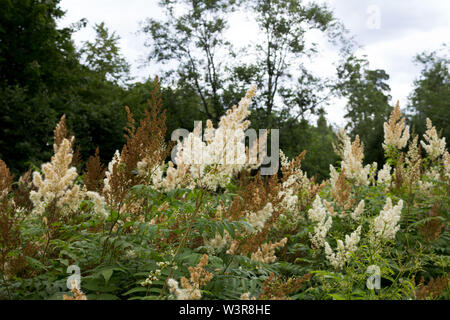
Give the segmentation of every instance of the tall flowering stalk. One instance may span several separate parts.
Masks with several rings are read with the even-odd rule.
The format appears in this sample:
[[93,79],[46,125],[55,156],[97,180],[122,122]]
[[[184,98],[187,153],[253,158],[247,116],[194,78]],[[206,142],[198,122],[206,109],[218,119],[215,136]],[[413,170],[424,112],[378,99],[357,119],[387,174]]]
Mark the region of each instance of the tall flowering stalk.
[[60,145],[54,144],[55,155],[52,157],[51,162],[43,164],[41,168],[43,175],[37,172],[33,172],[33,183],[39,190],[30,192],[30,197],[34,205],[34,213],[39,215],[43,214],[49,204],[55,202],[56,207],[60,209],[63,214],[66,214],[77,209],[81,196],[81,191],[79,185],[74,184],[78,175],[75,167],[70,167],[73,155],[71,146],[73,139],[64,139]]
[[[290,161],[280,149],[281,170],[283,174],[283,178],[281,183],[281,187],[278,196],[281,200],[280,206],[284,209],[293,213],[299,212],[297,206],[300,201],[298,194],[308,192],[311,185],[311,183],[306,174],[301,168],[301,162],[305,156],[306,151],[304,151],[294,159]],[[293,218],[297,218],[295,214]]]
[[385,205],[383,209],[377,217],[373,221],[372,226],[376,239],[391,240],[395,239],[396,232],[400,229],[399,223],[401,217],[401,213],[403,206],[403,200],[399,200],[398,204],[393,207],[392,200],[388,197]]
[[69,138],[64,137],[67,131],[65,123],[65,116],[63,116],[55,129],[55,142],[53,146],[55,154],[51,157],[51,162],[43,164],[41,167],[43,175],[38,172],[33,172],[33,183],[37,190],[30,191],[30,198],[34,206],[33,213],[42,216],[49,206],[54,206],[58,213],[64,216],[78,210],[82,200],[86,198],[90,199],[94,202],[95,208],[97,213],[106,214],[104,199],[98,193],[81,189],[79,185],[75,183],[78,176],[76,168],[71,166],[73,155],[72,147],[74,140],[73,136]]
[[361,230],[361,225],[356,230],[349,235],[345,235],[345,243],[341,239],[337,240],[337,249],[335,253],[327,241],[324,244],[326,257],[333,267],[336,269],[342,268],[352,255],[358,248],[357,246],[360,240]]
[[177,187],[181,179],[188,173],[190,177],[189,187],[201,186],[214,191],[219,186],[224,187],[229,183],[232,176],[247,165],[247,156],[245,150],[245,131],[251,123],[246,119],[250,113],[249,108],[252,99],[256,93],[256,86],[253,86],[241,100],[238,105],[227,111],[226,115],[221,118],[217,129],[214,129],[211,121],[207,120],[207,127],[205,131],[205,141],[203,141],[201,133],[201,127],[197,126],[192,133],[190,133],[183,143],[179,142],[176,157],[176,168],[170,162],[166,179],[175,182],[164,184],[168,187]]
[[380,185],[388,185],[391,183],[392,179],[391,175],[392,167],[387,163],[385,163],[380,171],[378,171],[377,184]]
[[[334,146],[335,152],[342,158],[341,166],[341,170],[345,172],[345,176],[358,185],[369,185],[371,175],[376,170],[377,164],[375,162],[370,165],[363,166],[364,152],[364,147],[360,140],[358,134],[352,143],[350,138],[342,129],[338,135],[339,142],[338,146]],[[336,182],[338,175],[334,168],[330,168],[331,173],[331,183]]]
[[436,129],[432,124],[431,120],[428,118],[426,119],[427,129],[424,135],[425,141],[420,142],[422,146],[425,150],[431,159],[434,160],[443,155],[445,151],[446,145],[445,137],[440,139],[438,136]]
[[384,123],[384,142],[382,145],[385,150],[390,146],[394,147],[399,150],[405,147],[410,136],[409,131],[409,126],[405,125],[405,118],[402,118],[399,102],[398,101],[389,118],[389,122]]
[[446,151],[443,157],[444,172],[446,177],[449,179],[450,179],[450,153],[447,151]]
[[[126,107],[128,121],[125,129],[126,133],[126,144],[122,147],[121,151],[117,150],[108,166],[104,183],[103,193],[109,206],[120,213],[125,211],[128,199],[129,191],[132,187],[144,183],[148,183],[153,180],[161,180],[161,176],[157,174],[162,172],[162,168],[164,160],[168,154],[168,148],[164,141],[166,131],[165,116],[165,109],[163,111],[159,80],[157,78],[152,82],[153,88],[150,93],[151,97],[148,101],[149,108],[144,110],[146,115],[140,122],[138,127],[136,127],[136,122],[129,108]],[[133,213],[139,213],[139,210],[133,210]]]
[[326,236],[332,225],[332,218],[323,204],[321,199],[318,194],[315,199],[312,208],[308,212],[308,216],[310,220],[316,223],[313,234],[309,234],[313,248],[318,249],[322,248],[325,244],[325,240]]

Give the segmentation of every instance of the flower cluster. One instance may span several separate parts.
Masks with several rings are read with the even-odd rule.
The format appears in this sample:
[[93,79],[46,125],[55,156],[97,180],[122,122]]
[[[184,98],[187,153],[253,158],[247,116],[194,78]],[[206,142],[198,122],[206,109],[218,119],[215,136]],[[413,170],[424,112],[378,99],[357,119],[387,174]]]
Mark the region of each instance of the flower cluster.
[[226,115],[221,118],[217,129],[214,129],[211,121],[207,120],[207,127],[204,134],[205,140],[203,142],[200,124],[182,142],[178,142],[178,147],[175,159],[177,168],[174,168],[172,162],[169,163],[169,167],[166,179],[170,179],[171,183],[165,184],[168,186],[172,185],[177,186],[182,178],[188,173],[190,176],[189,187],[202,186],[214,191],[219,186],[224,187],[229,183],[232,176],[248,165],[247,156],[245,146],[245,131],[248,127],[250,123],[246,118],[250,113],[249,108],[252,99],[256,93],[256,86],[253,86],[241,100],[238,105],[227,111]]
[[30,198],[34,206],[33,212],[38,215],[42,215],[45,211],[48,205],[53,204],[64,215],[77,210],[84,199],[87,198],[93,202],[95,211],[100,214],[107,215],[104,198],[96,192],[88,191],[84,188],[82,189],[75,182],[78,176],[76,168],[71,166],[73,155],[72,145],[74,141],[74,137],[66,138],[61,138],[61,131],[65,131],[65,117],[63,117],[55,130],[55,142],[53,146],[55,154],[51,157],[51,162],[43,164],[42,167],[43,176],[38,172],[33,172],[33,185],[37,187],[37,191],[33,190],[30,193]]
[[278,259],[275,255],[275,249],[284,247],[286,244],[288,239],[287,238],[283,238],[283,239],[277,242],[273,243],[271,241],[268,243],[262,244],[260,248],[255,252],[254,251],[251,255],[251,260],[258,261],[268,264],[275,262]]
[[392,201],[388,196],[385,205],[383,209],[380,213],[374,220],[372,225],[376,237],[382,239],[394,239],[397,232],[401,227],[397,224],[400,220],[401,216],[401,211],[403,207],[403,200],[399,200],[396,206],[393,206]]
[[308,178],[306,173],[302,170],[300,165],[300,161],[304,156],[304,152],[296,159],[289,161],[281,149],[280,154],[281,169],[285,178],[281,185],[281,189],[278,194],[278,198],[283,199],[279,205],[283,210],[288,211],[295,212],[299,201],[298,194],[303,190],[307,190],[310,186],[310,182]]
[[200,287],[205,285],[213,278],[213,274],[205,270],[208,263],[208,255],[204,254],[196,267],[189,267],[190,279],[183,277],[180,280],[182,288],[179,288],[179,285],[177,281],[171,278],[167,282],[170,292],[174,294],[178,300],[198,300],[201,298],[201,294]]
[[428,117],[426,120],[427,130],[424,135],[425,142],[423,141],[420,142],[422,146],[430,157],[433,160],[439,157],[444,154],[446,146],[445,138],[439,138],[436,129],[432,124],[431,120]]
[[47,205],[56,200],[56,206],[66,213],[70,211],[75,211],[78,207],[81,197],[81,191],[79,185],[73,185],[77,176],[76,168],[70,166],[73,154],[71,146],[73,140],[64,139],[60,145],[54,144],[54,148],[55,154],[52,158],[50,163],[46,163],[42,165],[42,170],[44,177],[38,172],[33,172],[33,183],[39,190],[30,192],[30,197],[35,207],[33,212],[40,215],[45,211]]
[[329,213],[322,203],[321,199],[318,194],[314,200],[312,208],[308,210],[308,215],[309,219],[316,223],[314,229],[314,233],[309,235],[312,243],[313,248],[318,249],[324,246],[326,236],[328,232],[332,225],[332,217],[328,217]]
[[447,178],[450,179],[450,153],[447,151],[446,151],[443,157],[444,168],[444,172]]
[[255,230],[257,232],[262,230],[264,226],[266,221],[272,216],[273,211],[273,207],[271,203],[270,202],[266,204],[264,208],[255,213],[256,212],[248,212],[246,216],[247,221]]
[[359,226],[354,232],[349,235],[345,235],[345,243],[341,240],[337,240],[337,250],[335,253],[327,242],[324,243],[325,249],[325,253],[328,260],[336,269],[342,268],[351,256],[357,249],[357,246],[360,240],[361,230],[361,226]]
[[175,262],[163,261],[161,262],[156,262],[158,269],[154,270],[155,271],[150,271],[149,276],[142,282],[141,283],[142,286],[150,286],[154,281],[158,281],[160,276],[161,276],[163,270],[172,266],[173,270],[176,270],[178,267]]
[[148,286],[152,284],[154,282],[152,281],[157,281],[161,275],[162,272],[161,269],[156,269],[158,270],[152,271],[150,272],[148,277],[142,282],[141,281],[141,286]]
[[407,169],[405,174],[406,180],[409,185],[412,185],[421,178],[422,160],[421,152],[418,143],[418,136],[416,135],[409,143],[409,148],[406,157],[405,162]]
[[401,113],[399,103],[398,101],[396,105],[390,116],[388,123],[384,123],[384,142],[382,145],[385,150],[387,149],[389,145],[390,145],[400,150],[405,147],[410,136],[409,131],[409,126],[405,126],[405,118],[401,118]]
[[[355,181],[359,185],[368,185],[370,181],[370,174],[376,169],[377,165],[375,162],[371,165],[363,166],[364,148],[358,135],[356,137],[354,142],[352,144],[350,137],[341,129],[338,136],[340,140],[340,146],[335,147],[336,151],[342,158],[341,166],[341,170],[345,172],[346,177]],[[334,168],[330,168],[331,182],[336,181],[338,176]]]
[[361,200],[358,205],[355,209],[351,214],[352,219],[356,221],[358,221],[360,218],[363,212],[364,212],[365,204],[364,200]]
[[118,166],[121,160],[121,156],[119,151],[117,149],[114,154],[113,159],[109,162],[107,171],[106,171],[105,175],[103,191],[104,194],[107,194],[111,192],[111,188],[110,181],[113,174],[114,168],[116,166]]
[[388,164],[386,163],[380,171],[378,171],[377,184],[380,185],[388,185],[390,184],[392,179],[391,174],[392,167]]

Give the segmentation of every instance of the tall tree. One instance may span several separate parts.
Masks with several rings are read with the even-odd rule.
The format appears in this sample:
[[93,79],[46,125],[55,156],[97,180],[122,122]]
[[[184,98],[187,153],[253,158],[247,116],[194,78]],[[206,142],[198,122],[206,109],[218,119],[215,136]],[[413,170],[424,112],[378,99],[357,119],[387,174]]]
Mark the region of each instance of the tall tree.
[[[230,48],[231,44],[225,40],[224,33],[228,27],[226,13],[233,9],[234,0],[184,0],[180,1],[162,0],[160,4],[167,17],[166,21],[160,21],[153,19],[148,19],[143,29],[144,33],[148,34],[150,38],[146,45],[152,48],[148,58],[157,62],[168,62],[177,63],[176,69],[166,75],[174,74],[179,86],[187,86],[195,90],[201,100],[202,110],[206,117],[217,121],[224,111],[224,103],[221,93],[224,87],[225,75],[225,61],[219,57]],[[176,5],[178,10],[174,9]]]
[[56,28],[56,20],[63,16],[64,12],[58,6],[59,0],[40,1],[36,0],[0,0],[0,153],[0,157],[11,167],[13,172],[17,173],[26,169],[29,163],[36,163],[49,157],[51,147],[51,134],[57,119],[57,113],[52,106],[52,102],[56,94],[67,90],[72,80],[72,72],[78,65],[77,55],[71,39],[72,30],[68,28],[60,29]]
[[[304,115],[306,111],[316,111],[319,104],[323,99],[318,92],[325,91],[324,82],[313,76],[303,63],[305,58],[312,57],[317,50],[317,43],[308,43],[305,34],[313,30],[318,30],[327,35],[333,40],[344,39],[342,26],[326,6],[313,3],[304,3],[300,0],[254,0],[250,2],[250,6],[256,15],[256,20],[262,35],[261,40],[256,43],[255,50],[257,58],[254,69],[258,71],[258,85],[263,90],[262,95],[263,99],[262,104],[269,117],[277,103],[277,97],[283,99],[283,104],[277,104],[281,108],[286,108],[294,115]],[[349,44],[344,40],[342,44]],[[291,68],[295,64],[295,69]]]
[[111,33],[102,21],[100,24],[96,24],[94,27],[96,34],[96,38],[94,42],[86,41],[80,51],[82,58],[90,69],[98,73],[103,78],[110,80],[115,83],[119,83],[126,84],[130,79],[130,66],[124,57],[120,55],[119,41],[120,37],[115,34],[115,32]]
[[123,131],[126,121],[123,101],[126,94],[125,88],[117,83],[129,66],[120,54],[116,35],[110,34],[104,24],[96,25],[97,37],[94,43],[86,43],[81,51],[85,65],[81,63],[81,54],[76,49],[71,38],[74,31],[86,25],[85,21],[60,30],[55,22],[65,14],[59,7],[59,0],[20,0],[14,1],[0,0],[0,158],[5,161],[15,174],[22,172],[32,164],[36,165],[50,158],[54,127],[62,114],[66,114],[69,128],[76,136],[76,143],[80,146],[84,158],[93,153],[97,146],[101,146],[101,154],[104,159],[110,159],[116,149],[120,148],[124,141]]
[[40,1],[36,0],[0,0],[0,8],[0,82],[5,82],[9,85],[18,85],[26,88],[32,92],[36,92],[46,86],[58,86],[62,88],[65,83],[65,76],[67,72],[77,61],[73,44],[71,40],[72,29],[68,28],[57,29],[55,22],[65,14],[58,6],[59,0]]
[[448,56],[448,48],[444,45],[441,49],[430,53],[425,52],[417,55],[414,61],[422,66],[421,75],[414,83],[414,89],[409,98],[409,104],[408,109],[413,113],[412,120],[415,128],[418,133],[423,134],[426,129],[425,126],[427,116],[431,120],[436,127],[443,130],[442,134],[450,142],[450,75],[449,71],[450,65],[450,60]]
[[348,100],[346,108],[347,113],[343,116],[349,120],[346,128],[350,130],[351,137],[358,135],[365,146],[365,161],[372,162],[382,163],[384,158],[384,153],[381,147],[384,137],[383,123],[388,120],[392,108],[389,104],[390,94],[390,88],[386,81],[389,79],[389,75],[383,70],[378,69],[374,70],[368,69],[369,65],[368,61],[351,56],[338,69],[339,82],[336,86],[342,96],[346,97]]
[[[225,39],[224,33],[229,27],[227,21],[229,14],[242,2],[227,0],[185,0],[176,2],[177,10],[175,10],[175,1],[160,1],[168,17],[164,22],[148,19],[143,31],[151,37],[147,45],[152,48],[149,58],[159,62],[177,61],[178,67],[170,71],[178,85],[188,85],[195,89],[202,102],[203,110],[206,116],[216,120],[223,112],[224,106],[228,107],[236,102],[250,83],[257,83],[262,93],[256,105],[259,110],[257,118],[264,122],[263,127],[272,122],[275,106],[289,110],[292,115],[302,116],[309,111],[315,111],[331,95],[329,83],[313,75],[303,64],[302,58],[312,56],[317,50],[318,44],[307,42],[305,34],[313,30],[319,30],[334,42],[340,42],[343,50],[348,49],[350,41],[345,40],[343,27],[326,6],[314,4],[305,4],[300,0],[260,0],[242,1],[246,12],[255,18],[259,28],[259,36],[250,44],[237,50]],[[256,58],[252,61],[243,64],[242,58],[249,55]]]
[[[109,161],[116,150],[121,148],[124,142],[123,129],[126,124],[125,106],[128,102],[135,102],[126,99],[130,93],[127,89],[131,89],[129,70],[130,66],[121,53],[119,45],[120,38],[114,32],[110,32],[103,22],[93,26],[96,36],[94,41],[85,41],[79,52],[79,67],[73,71],[75,73],[71,90],[66,96],[62,97],[61,108],[56,109],[61,113],[66,113],[68,126],[74,131],[79,146],[84,159],[91,155],[98,146],[100,147],[100,154],[103,160]],[[129,107],[138,121],[144,115],[142,104],[130,103]]]

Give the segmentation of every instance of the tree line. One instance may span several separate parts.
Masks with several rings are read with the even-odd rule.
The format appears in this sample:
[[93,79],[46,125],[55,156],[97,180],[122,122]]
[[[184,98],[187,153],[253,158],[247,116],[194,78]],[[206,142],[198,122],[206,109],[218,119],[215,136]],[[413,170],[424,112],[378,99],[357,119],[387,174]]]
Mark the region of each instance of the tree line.
[[[162,82],[161,95],[167,119],[167,141],[173,130],[180,128],[193,129],[194,120],[210,119],[216,123],[225,110],[237,103],[251,84],[257,83],[260,93],[252,106],[252,128],[281,128],[280,147],[291,158],[306,149],[308,153],[302,164],[304,170],[320,179],[327,178],[329,165],[339,160],[332,147],[336,131],[326,120],[324,106],[335,97],[344,97],[347,101],[345,118],[350,136],[359,135],[365,146],[365,161],[383,163],[383,124],[391,114],[389,76],[385,70],[371,70],[367,58],[354,56],[354,45],[344,26],[327,6],[296,0],[246,0],[244,5],[243,0],[161,0],[160,7],[165,19],[147,19],[140,30],[146,38],[148,64],[166,63],[172,68],[159,75]],[[96,38],[76,48],[72,35],[88,25],[85,19],[64,28],[58,28],[57,21],[65,15],[58,0],[0,0],[0,156],[16,175],[49,160],[52,153],[53,128],[62,114],[66,114],[68,127],[76,137],[75,146],[80,168],[98,146],[102,160],[108,162],[116,150],[124,144],[124,128],[128,122],[124,106],[129,107],[137,122],[143,118],[155,74],[150,75],[146,81],[135,81],[130,74],[130,65],[120,52],[118,36],[103,23],[95,25]],[[450,136],[449,61],[444,45],[441,50],[419,53],[414,60],[423,68],[415,83],[408,103],[409,122],[415,132],[421,134],[426,130],[425,119],[430,118],[448,140]],[[321,49],[319,44],[307,41],[306,35],[314,30],[319,32],[339,51],[340,61],[333,78],[317,77],[304,61],[314,61]],[[237,10],[255,16],[259,37],[239,49],[226,39],[230,15]],[[311,114],[317,117],[316,124],[309,121]]]

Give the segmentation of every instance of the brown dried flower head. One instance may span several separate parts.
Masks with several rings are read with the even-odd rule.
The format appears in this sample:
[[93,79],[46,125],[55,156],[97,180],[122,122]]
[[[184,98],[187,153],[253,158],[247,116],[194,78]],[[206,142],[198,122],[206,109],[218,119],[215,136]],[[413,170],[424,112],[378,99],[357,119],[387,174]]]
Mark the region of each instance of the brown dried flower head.
[[299,291],[301,288],[304,282],[309,281],[311,277],[311,273],[308,273],[299,278],[293,277],[289,278],[284,281],[280,278],[276,277],[273,272],[264,282],[263,291],[258,297],[259,300],[290,300],[289,295]]

